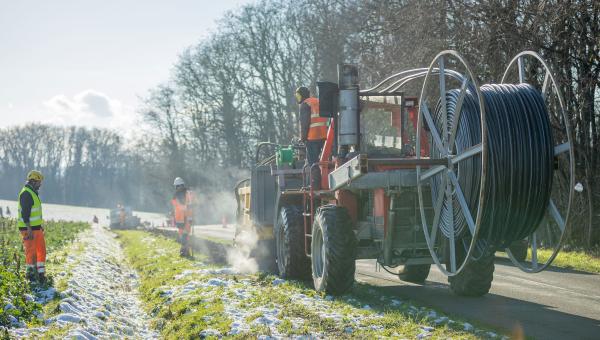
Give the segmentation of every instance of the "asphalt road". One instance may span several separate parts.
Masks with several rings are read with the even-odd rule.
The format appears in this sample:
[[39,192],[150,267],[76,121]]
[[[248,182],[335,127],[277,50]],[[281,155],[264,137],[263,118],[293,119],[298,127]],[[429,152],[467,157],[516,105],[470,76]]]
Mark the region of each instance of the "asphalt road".
[[[375,260],[361,260],[357,262],[357,280],[382,287],[393,295],[432,307],[446,313],[501,329],[518,338],[523,335],[540,339],[600,339],[600,275],[552,268],[537,274],[525,274],[503,259],[497,259],[491,293],[479,298],[466,298],[454,296],[448,288],[447,279],[434,265],[424,286],[401,282],[397,277],[382,270],[376,271]],[[195,227],[194,234],[232,240],[234,231],[234,226],[208,225]]]

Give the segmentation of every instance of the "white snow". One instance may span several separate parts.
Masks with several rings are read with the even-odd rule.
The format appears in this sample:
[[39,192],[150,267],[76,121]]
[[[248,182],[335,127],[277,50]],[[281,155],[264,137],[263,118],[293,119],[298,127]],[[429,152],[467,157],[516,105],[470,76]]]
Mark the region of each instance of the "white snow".
[[[148,328],[149,318],[142,309],[137,294],[137,275],[131,269],[126,266],[122,251],[113,233],[95,224],[90,231],[84,233],[79,240],[85,244],[84,251],[76,256],[67,257],[67,266],[72,265],[71,275],[67,283],[67,289],[59,295],[61,299],[59,305],[60,313],[45,321],[46,325],[56,324],[60,327],[69,326],[67,338],[84,339],[107,338],[121,338],[131,336],[147,339],[158,338],[156,332]],[[26,329],[10,330],[15,337],[29,337],[36,333],[43,333],[48,327],[41,327],[36,329]],[[43,303],[53,298],[56,293],[54,287],[47,290],[36,292],[36,300]]]
[[276,286],[282,284],[286,282],[285,280],[278,278],[277,278],[272,281],[272,285]]

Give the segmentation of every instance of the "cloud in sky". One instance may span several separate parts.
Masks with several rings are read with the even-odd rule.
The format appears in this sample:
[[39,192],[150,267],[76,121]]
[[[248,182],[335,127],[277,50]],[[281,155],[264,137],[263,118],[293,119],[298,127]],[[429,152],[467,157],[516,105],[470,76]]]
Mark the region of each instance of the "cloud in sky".
[[132,127],[135,120],[135,111],[125,106],[121,101],[114,99],[103,93],[92,89],[88,89],[79,93],[72,97],[62,94],[56,95],[43,103],[45,108],[49,111],[49,115],[45,122],[54,124],[65,125],[71,125],[94,126],[109,128],[116,128],[120,130],[126,130]]
[[114,115],[113,111],[121,105],[119,101],[112,100],[106,95],[100,92],[89,89],[91,90],[86,90],[74,96],[72,99],[63,94],[55,96],[44,103],[46,107],[59,114],[63,114],[80,116],[101,117],[99,118],[110,117]]

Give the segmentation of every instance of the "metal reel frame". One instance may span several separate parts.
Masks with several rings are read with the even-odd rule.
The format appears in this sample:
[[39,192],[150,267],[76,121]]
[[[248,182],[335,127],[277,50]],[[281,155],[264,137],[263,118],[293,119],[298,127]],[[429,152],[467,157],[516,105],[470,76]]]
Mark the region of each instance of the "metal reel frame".
[[[446,50],[441,52],[434,58],[427,71],[419,100],[419,109],[416,141],[417,159],[421,159],[420,150],[421,129],[425,120],[430,131],[434,147],[438,150],[443,159],[447,160],[447,164],[436,166],[426,169],[417,166],[417,187],[422,225],[428,247],[435,263],[446,276],[454,276],[461,272],[469,261],[476,246],[482,218],[482,209],[484,202],[484,189],[486,180],[488,151],[485,107],[484,100],[472,71],[459,53],[452,50]],[[477,96],[480,113],[481,142],[468,148],[459,154],[455,154],[455,143],[463,102],[467,89],[475,91]],[[461,188],[455,168],[459,162],[481,154],[481,167],[480,186],[476,217],[473,217]],[[456,239],[454,233],[454,203],[456,199],[465,218],[471,238],[470,243],[463,260],[457,261],[456,248]],[[426,91],[429,78],[434,74],[439,74],[439,91],[442,107],[442,133],[439,132],[432,115],[427,104]],[[430,229],[426,219],[423,200],[423,184],[434,176],[441,176],[441,184],[434,203],[434,216],[433,223]],[[447,264],[443,266],[436,251],[436,237],[440,228],[442,209],[445,202],[449,210],[449,218],[450,230],[448,238],[442,232],[440,236],[445,238],[449,246]],[[453,121],[452,126],[448,126],[448,111],[446,99],[446,75],[462,83]],[[445,61],[447,57],[452,57],[460,62],[466,70],[466,74],[461,74],[455,71],[445,69]],[[437,63],[438,67],[434,68]]]
[[[566,131],[567,141],[554,146],[554,154],[555,158],[567,152],[569,153],[569,196],[567,206],[567,210],[563,217],[551,197],[547,210],[547,214],[551,217],[561,231],[560,237],[557,243],[552,246],[553,252],[551,256],[543,263],[539,263],[538,254],[538,239],[537,235],[540,230],[540,226],[547,222],[545,217],[537,228],[528,238],[528,254],[531,248],[531,262],[526,261],[519,261],[507,247],[506,251],[511,261],[519,268],[523,271],[529,273],[536,273],[542,271],[550,265],[558,254],[562,247],[566,232],[569,227],[569,217],[574,194],[575,178],[575,163],[572,134],[562,95],[558,86],[546,62],[542,59],[540,55],[532,51],[523,51],[515,56],[510,62],[507,67],[500,83],[504,83],[512,67],[517,63],[519,83],[525,83],[525,62],[526,58],[535,59],[543,66],[544,76],[542,87],[540,90],[545,101],[549,98],[545,95],[550,84],[553,94],[557,97],[561,112],[563,125],[562,128]],[[553,181],[553,187],[557,183]]]

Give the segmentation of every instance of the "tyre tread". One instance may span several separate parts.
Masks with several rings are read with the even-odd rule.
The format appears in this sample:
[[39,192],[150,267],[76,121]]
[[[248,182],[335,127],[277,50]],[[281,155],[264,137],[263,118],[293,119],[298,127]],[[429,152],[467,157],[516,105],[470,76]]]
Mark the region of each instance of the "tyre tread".
[[324,205],[317,209],[315,221],[323,228],[323,234],[326,239],[325,243],[327,254],[330,255],[326,258],[327,264],[325,267],[326,273],[324,273],[321,287],[314,287],[318,290],[323,290],[332,295],[342,295],[351,289],[354,283],[354,279],[356,267],[356,251],[357,241],[352,226],[352,222],[350,216],[345,208],[332,205]]
[[[282,230],[276,230],[276,232],[283,232],[285,241],[289,250],[285,253],[286,259],[283,263],[288,263],[282,272],[279,266],[279,273],[282,278],[289,278],[305,280],[310,279],[311,273],[310,260],[305,254],[304,243],[305,245],[304,234],[304,223],[300,206],[285,206],[281,208],[280,212],[282,219]],[[275,234],[277,243],[277,236]]]

